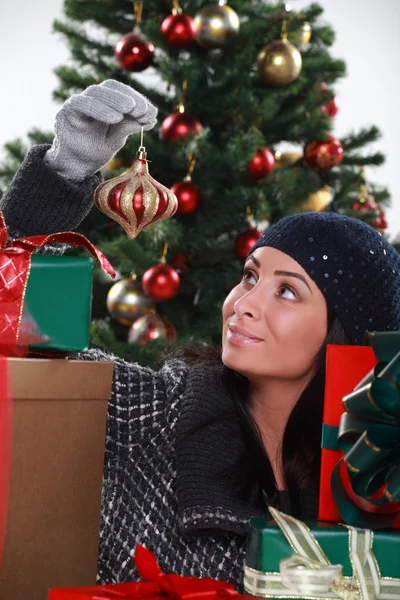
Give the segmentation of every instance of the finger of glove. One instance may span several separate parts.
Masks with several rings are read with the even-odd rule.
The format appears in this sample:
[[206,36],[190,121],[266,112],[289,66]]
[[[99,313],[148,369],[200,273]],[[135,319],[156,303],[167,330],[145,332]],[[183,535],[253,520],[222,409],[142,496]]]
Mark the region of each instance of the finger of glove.
[[107,124],[113,124],[118,123],[123,119],[124,115],[119,111],[106,105],[101,101],[93,97],[81,95],[71,98],[70,109],[70,114],[72,109],[79,117],[79,114]]
[[141,131],[142,126],[145,131],[149,131],[151,129],[155,126],[156,122],[155,120],[150,123],[140,124],[136,118],[125,116],[124,120],[117,124],[113,126],[110,130],[109,134],[114,135],[119,138],[122,137],[126,137],[133,133],[137,133]]
[[121,91],[100,85],[90,86],[82,95],[86,97],[92,97],[103,103],[106,106],[122,113],[131,113],[135,108],[136,101],[132,96]]
[[145,122],[148,123],[155,120],[158,110],[145,96],[131,87],[115,80],[107,80],[98,86],[103,87],[119,91],[120,92],[131,96],[135,100],[135,105],[132,111],[130,111],[132,116],[138,119],[145,117]]

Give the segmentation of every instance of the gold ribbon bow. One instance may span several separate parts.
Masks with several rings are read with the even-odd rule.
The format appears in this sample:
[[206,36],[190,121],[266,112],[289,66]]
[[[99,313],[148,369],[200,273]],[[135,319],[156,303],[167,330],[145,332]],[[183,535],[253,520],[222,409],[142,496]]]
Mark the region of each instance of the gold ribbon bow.
[[345,600],[393,600],[400,597],[400,579],[381,578],[378,564],[372,551],[373,531],[346,526],[349,531],[349,555],[353,571],[353,577],[345,577],[342,572],[342,565],[332,565],[318,542],[308,527],[302,522],[269,506],[270,513],[294,551],[294,555],[280,562],[280,573],[263,573],[245,565],[244,587],[249,594],[272,598],[306,598],[318,600],[338,599]]

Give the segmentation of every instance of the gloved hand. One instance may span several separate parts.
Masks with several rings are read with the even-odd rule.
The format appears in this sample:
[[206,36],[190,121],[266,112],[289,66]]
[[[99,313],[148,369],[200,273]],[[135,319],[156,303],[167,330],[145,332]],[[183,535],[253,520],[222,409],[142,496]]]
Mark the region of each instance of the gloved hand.
[[141,126],[146,131],[151,130],[156,123],[157,109],[143,95],[126,85],[114,80],[108,80],[100,84],[88,87],[84,92],[68,99],[57,113],[55,121],[55,138],[52,146],[47,152],[44,159],[47,164],[65,178],[80,181],[95,174],[100,168],[107,164],[124,145],[129,134],[141,132]]

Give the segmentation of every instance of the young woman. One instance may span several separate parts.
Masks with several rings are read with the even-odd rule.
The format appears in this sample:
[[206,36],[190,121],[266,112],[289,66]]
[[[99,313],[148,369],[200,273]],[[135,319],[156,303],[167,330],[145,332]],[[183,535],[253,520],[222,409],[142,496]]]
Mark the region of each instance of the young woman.
[[[241,281],[236,281],[223,306],[222,352],[198,359],[186,355],[166,361],[159,372],[109,356],[96,349],[77,355],[83,360],[114,360],[113,393],[108,412],[98,571],[101,583],[125,582],[137,578],[132,558],[137,542],[153,550],[165,572],[217,578],[241,586],[248,517],[268,515],[268,503],[302,518],[315,518],[317,513],[321,424],[325,369],[325,344],[360,344],[365,330],[399,330],[400,321],[400,258],[387,241],[370,226],[340,215],[307,213],[286,218],[268,228],[247,257]],[[0,204],[12,237],[74,229],[91,209],[93,189],[99,182],[98,170],[124,145],[127,134],[154,126],[156,111],[144,97],[123,84],[108,81],[68,100],[57,114],[53,147],[33,147]]]

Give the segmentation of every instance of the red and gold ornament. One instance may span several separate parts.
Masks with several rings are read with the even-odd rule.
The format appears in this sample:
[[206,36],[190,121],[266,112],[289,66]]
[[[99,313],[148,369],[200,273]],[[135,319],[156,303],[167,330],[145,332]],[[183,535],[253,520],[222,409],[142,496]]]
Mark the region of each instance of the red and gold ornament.
[[257,181],[266,177],[274,170],[275,164],[275,159],[273,154],[268,148],[264,147],[260,147],[254,157],[250,161],[247,168],[249,176],[253,181]]
[[183,13],[178,0],[173,0],[173,5],[172,14],[166,17],[162,23],[161,27],[161,31],[167,42],[170,46],[178,49],[185,48],[191,45],[196,40],[197,31],[194,19],[190,16]]
[[125,230],[129,239],[134,240],[142,229],[150,225],[169,218],[176,212],[178,205],[178,200],[170,190],[151,177],[148,170],[147,154],[142,144],[138,150],[136,159],[130,169],[119,176],[102,183],[95,189],[94,200],[96,205],[99,210],[121,225]]
[[183,181],[178,182],[171,186],[170,190],[174,193],[178,200],[178,204],[177,215],[189,215],[197,212],[201,204],[201,194],[200,189],[192,180],[192,175],[196,160],[190,155],[189,158],[189,165],[188,172]]
[[340,141],[331,136],[329,136],[327,140],[315,140],[307,143],[304,150],[304,161],[306,165],[318,171],[327,171],[339,165],[343,158],[343,148]]
[[140,27],[143,5],[143,0],[134,1],[135,22],[135,26],[132,32],[124,36],[117,44],[115,48],[115,56],[118,62],[123,69],[129,72],[141,72],[150,66],[153,61],[155,48],[153,43],[146,41],[141,32]]
[[250,226],[247,230],[239,234],[235,242],[235,246],[234,250],[236,255],[241,259],[245,260],[249,252],[254,245],[262,235],[262,232],[258,230],[254,227]]
[[166,255],[168,246],[166,243],[160,263],[147,269],[142,278],[142,286],[145,293],[157,302],[163,302],[169,300],[177,294],[180,286],[180,278],[178,272],[172,267],[166,264]]
[[187,87],[187,80],[184,80],[182,87],[179,102],[177,107],[177,111],[165,118],[161,126],[161,134],[164,142],[177,141],[184,140],[187,136],[199,134],[202,130],[202,126],[199,120],[185,111],[184,100]]
[[128,338],[129,343],[136,344],[140,346],[144,346],[148,343],[157,339],[162,339],[166,341],[173,341],[177,337],[175,328],[171,322],[166,318],[161,316],[155,312],[153,312],[137,319],[131,326],[129,331]]

